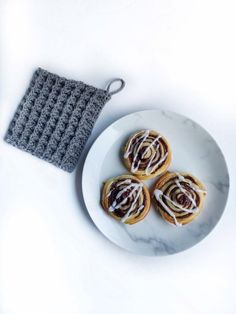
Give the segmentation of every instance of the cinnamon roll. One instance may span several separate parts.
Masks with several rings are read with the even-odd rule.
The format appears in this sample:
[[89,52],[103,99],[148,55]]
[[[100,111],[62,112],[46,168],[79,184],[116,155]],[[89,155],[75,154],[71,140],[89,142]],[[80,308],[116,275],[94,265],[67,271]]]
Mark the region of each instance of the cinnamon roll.
[[167,221],[178,226],[180,226],[188,223],[195,219],[199,214],[203,208],[204,201],[206,194],[206,190],[202,182],[191,174],[185,173],[167,172],[156,181],[152,194],[152,197],[154,201],[155,206],[159,211],[162,217]]
[[166,171],[170,164],[171,160],[171,152],[170,147],[166,139],[161,135],[155,131],[151,130],[142,130],[133,134],[128,140],[124,147],[124,151],[123,158],[124,164],[129,171],[140,179],[143,180],[149,179],[156,176],[161,174]]
[[150,207],[150,197],[149,192],[146,186],[139,180],[135,177],[130,175],[123,175],[113,178],[112,178],[105,182],[103,187],[101,201],[102,206],[106,212],[114,218],[126,224],[134,224],[140,221],[146,216],[149,211]]

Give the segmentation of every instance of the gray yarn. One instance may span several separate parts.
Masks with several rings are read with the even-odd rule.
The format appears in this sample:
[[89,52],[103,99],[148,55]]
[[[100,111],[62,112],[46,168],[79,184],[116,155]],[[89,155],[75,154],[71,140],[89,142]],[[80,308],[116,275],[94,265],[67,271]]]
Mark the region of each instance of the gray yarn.
[[97,89],[80,81],[69,80],[39,68],[34,73],[30,83],[29,87],[20,103],[10,124],[7,133],[5,137],[5,141],[16,147],[28,152],[59,167],[65,171],[72,172],[76,166],[82,151],[92,130],[95,122],[105,103],[110,99],[111,95],[108,90]]

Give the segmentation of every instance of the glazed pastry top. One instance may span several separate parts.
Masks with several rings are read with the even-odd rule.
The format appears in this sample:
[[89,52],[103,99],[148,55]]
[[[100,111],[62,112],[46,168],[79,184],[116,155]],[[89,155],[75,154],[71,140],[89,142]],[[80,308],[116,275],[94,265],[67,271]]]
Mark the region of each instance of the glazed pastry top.
[[175,224],[179,226],[182,225],[178,220],[178,217],[182,219],[196,213],[200,210],[199,206],[203,196],[205,196],[206,192],[202,187],[197,179],[190,175],[183,175],[179,173],[175,172],[162,186],[161,182],[159,188],[154,188],[154,196],[158,204],[158,206],[172,218]]
[[138,171],[144,171],[147,176],[154,172],[157,169],[162,166],[166,159],[169,153],[167,144],[163,137],[154,131],[148,130],[144,130],[135,133],[129,140],[125,148],[124,159],[130,159],[131,167],[130,171],[134,174]]
[[108,193],[104,196],[107,198],[108,206],[108,212],[113,213],[116,217],[120,218],[120,221],[125,223],[130,217],[135,216],[137,219],[142,212],[145,207],[146,203],[146,196],[143,192],[143,183],[129,176],[128,178],[121,178],[112,182],[109,188]]

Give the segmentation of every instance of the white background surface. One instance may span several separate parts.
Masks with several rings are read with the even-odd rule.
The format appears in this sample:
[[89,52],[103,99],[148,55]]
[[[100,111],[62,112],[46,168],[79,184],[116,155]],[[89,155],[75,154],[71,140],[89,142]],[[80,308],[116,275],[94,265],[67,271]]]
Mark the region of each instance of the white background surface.
[[0,135],[2,139],[10,120],[35,68],[39,66],[70,78],[79,79],[99,87],[104,87],[107,80],[115,76],[122,76],[128,82],[125,90],[110,101],[102,112],[86,150],[103,129],[117,118],[132,111],[158,107],[179,112],[188,116],[204,126],[216,139],[224,152],[231,176],[231,192],[225,214],[215,230],[202,242],[192,249],[170,257],[152,258],[133,255],[114,246],[99,233],[90,221],[82,204],[81,195],[76,192],[76,183],[80,183],[81,160],[76,181],[76,173],[68,174],[1,141],[0,141],[0,314],[42,313],[46,314],[155,313],[232,314],[236,312],[235,285],[236,244],[235,209],[236,203],[234,198],[236,169],[235,162],[236,109],[235,75],[236,71],[235,12],[235,1],[185,0],[172,1],[168,0],[118,0],[77,0],[33,0],[2,0],[0,6]]

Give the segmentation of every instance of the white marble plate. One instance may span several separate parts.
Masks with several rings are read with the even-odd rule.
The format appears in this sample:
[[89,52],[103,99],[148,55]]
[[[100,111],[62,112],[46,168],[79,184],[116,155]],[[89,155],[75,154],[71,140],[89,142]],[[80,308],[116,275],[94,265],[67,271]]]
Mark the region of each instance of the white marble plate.
[[[160,110],[146,110],[127,115],[113,123],[100,135],[91,148],[87,156],[84,166],[82,180],[82,187],[85,204],[92,219],[98,228],[106,237],[119,246],[134,253],[146,255],[166,255],[176,253],[191,247],[208,235],[220,219],[226,204],[229,187],[229,177],[226,164],[221,150],[209,133],[195,122],[181,115],[171,112]],[[127,172],[121,161],[120,155],[121,147],[132,133],[141,129],[153,129],[164,135],[168,139],[174,156],[169,171],[185,171],[193,174],[203,181],[207,188],[208,192],[203,212],[193,222],[182,227],[173,226],[165,222],[152,206],[149,213],[144,220],[134,225],[126,225],[116,221],[104,212],[100,204],[100,195],[103,182],[107,179]],[[150,187],[153,183],[153,179],[145,182]]]

